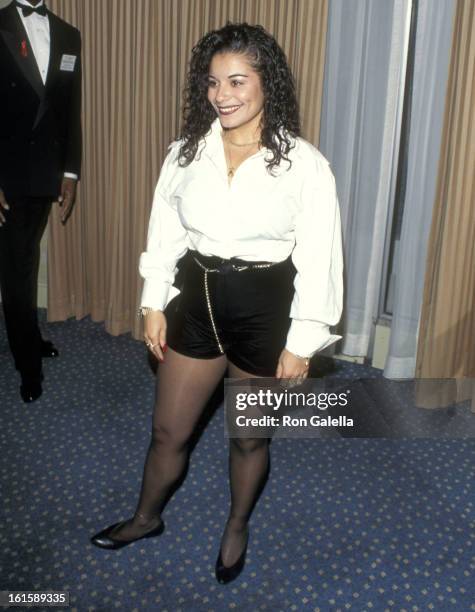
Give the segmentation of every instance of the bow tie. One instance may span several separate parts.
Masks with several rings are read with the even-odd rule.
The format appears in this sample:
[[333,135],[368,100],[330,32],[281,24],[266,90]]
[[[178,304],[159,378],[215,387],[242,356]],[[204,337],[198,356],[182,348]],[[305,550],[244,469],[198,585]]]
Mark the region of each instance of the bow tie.
[[46,16],[47,12],[47,11],[46,7],[44,3],[40,6],[34,7],[26,6],[16,2],[16,6],[21,9],[23,16],[26,17],[30,16],[32,13],[36,13],[42,16]]

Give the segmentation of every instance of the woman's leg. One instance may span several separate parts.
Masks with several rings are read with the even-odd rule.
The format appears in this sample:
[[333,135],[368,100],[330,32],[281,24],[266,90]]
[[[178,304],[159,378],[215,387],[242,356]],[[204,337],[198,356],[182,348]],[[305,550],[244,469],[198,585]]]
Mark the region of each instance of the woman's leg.
[[[224,566],[229,567],[235,563],[240,556],[245,546],[247,537],[247,524],[254,506],[264,486],[267,479],[269,464],[269,446],[267,438],[230,438],[229,471],[230,475],[231,503],[230,511],[221,542],[221,557]],[[236,379],[257,378],[229,362],[228,377]]]
[[171,489],[183,473],[188,459],[188,441],[208,401],[224,373],[227,365],[226,357],[222,356],[212,359],[196,359],[179,354],[169,348],[164,361],[158,367],[155,411],[153,417],[152,437],[144,468],[141,493],[135,515],[111,534],[114,540],[129,540],[139,537],[160,524],[160,515]]

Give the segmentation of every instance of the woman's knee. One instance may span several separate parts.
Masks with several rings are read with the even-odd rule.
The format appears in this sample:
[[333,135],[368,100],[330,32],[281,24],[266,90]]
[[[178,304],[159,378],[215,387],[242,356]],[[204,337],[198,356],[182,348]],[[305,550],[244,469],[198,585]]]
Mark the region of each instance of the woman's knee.
[[162,423],[154,423],[152,430],[152,438],[151,442],[153,447],[167,447],[179,450],[185,447],[190,436],[188,432],[184,431],[182,427],[176,426],[168,426]]
[[231,450],[235,450],[241,454],[249,454],[261,450],[268,448],[268,438],[231,438],[230,441],[231,446]]

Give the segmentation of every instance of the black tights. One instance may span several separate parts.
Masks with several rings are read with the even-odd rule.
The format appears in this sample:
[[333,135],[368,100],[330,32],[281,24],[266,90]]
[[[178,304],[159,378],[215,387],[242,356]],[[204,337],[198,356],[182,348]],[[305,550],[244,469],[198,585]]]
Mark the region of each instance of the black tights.
[[[250,378],[254,376],[239,369],[224,356],[213,359],[197,359],[184,356],[168,348],[164,362],[158,367],[156,401],[153,419],[152,437],[145,463],[140,497],[134,517],[119,526],[112,535],[116,540],[127,540],[135,538],[154,528],[161,522],[161,513],[172,489],[184,472],[188,459],[188,443],[208,401],[228,367],[229,378]],[[269,460],[268,439],[242,439],[232,438],[230,442],[229,464],[231,495],[231,507],[221,542],[221,552],[224,565],[232,565],[242,552],[247,536],[247,523],[267,476]]]

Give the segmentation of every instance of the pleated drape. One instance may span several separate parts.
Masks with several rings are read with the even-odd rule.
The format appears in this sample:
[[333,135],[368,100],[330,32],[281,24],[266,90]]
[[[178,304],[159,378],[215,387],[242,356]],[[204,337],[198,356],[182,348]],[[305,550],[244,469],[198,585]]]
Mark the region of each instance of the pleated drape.
[[437,386],[432,385],[432,393],[425,393],[421,385],[421,402],[429,406],[441,405],[472,397],[472,408],[475,413],[475,205],[475,50],[475,2],[458,2],[456,12],[437,190],[430,237],[419,337],[416,371],[417,377],[423,379],[454,379],[452,384],[439,386],[443,391],[436,393]]
[[144,248],[153,192],[168,145],[179,133],[183,87],[191,48],[206,31],[222,26],[229,20],[261,24],[275,35],[287,54],[295,75],[301,104],[304,136],[318,145],[324,64],[327,0],[50,0],[49,5],[53,11],[79,27],[83,41],[83,127],[84,143],[83,170],[76,207],[67,226],[62,228],[57,213],[51,216],[48,244],[48,319],[52,321],[89,315],[96,321],[105,321],[106,328],[112,335],[129,331],[140,338],[140,322],[136,315],[142,284],[138,271],[138,258]]

